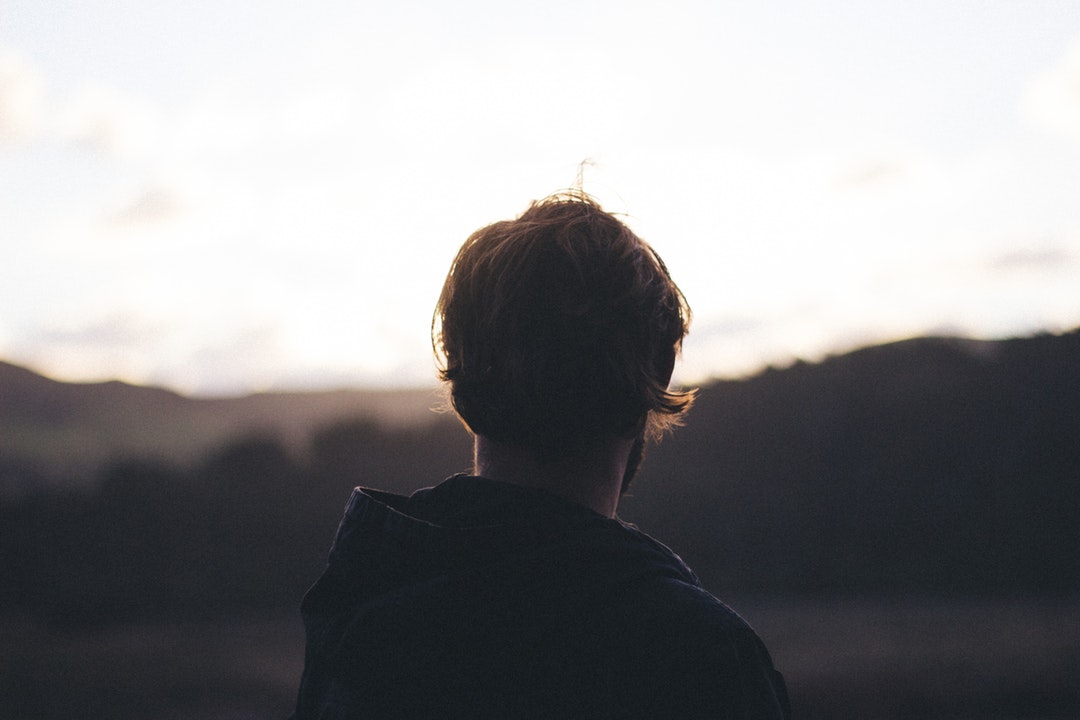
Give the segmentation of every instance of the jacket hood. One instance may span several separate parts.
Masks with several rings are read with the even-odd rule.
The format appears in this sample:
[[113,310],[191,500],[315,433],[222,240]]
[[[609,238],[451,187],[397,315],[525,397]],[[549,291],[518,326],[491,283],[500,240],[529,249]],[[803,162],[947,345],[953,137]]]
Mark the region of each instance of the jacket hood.
[[[361,603],[392,594],[399,602],[416,593],[461,592],[464,584],[473,584],[477,593],[496,587],[502,594],[517,587],[532,594],[558,593],[569,585],[580,591],[590,586],[610,587],[613,582],[627,581],[644,573],[663,575],[695,585],[698,579],[672,551],[624,522],[608,518],[545,491],[459,474],[435,487],[420,490],[408,497],[366,488],[354,489],[330,552],[329,566],[340,574],[352,602]],[[575,566],[588,571],[588,577],[574,577]],[[649,562],[641,563],[641,554],[648,556]]]

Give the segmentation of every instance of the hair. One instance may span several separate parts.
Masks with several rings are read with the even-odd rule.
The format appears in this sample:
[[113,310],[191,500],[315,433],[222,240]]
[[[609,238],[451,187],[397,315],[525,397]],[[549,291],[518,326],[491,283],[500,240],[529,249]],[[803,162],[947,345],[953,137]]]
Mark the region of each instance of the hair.
[[459,250],[443,286],[432,323],[432,339],[441,379],[449,383],[452,406],[471,431],[492,440],[531,451],[541,461],[579,457],[613,438],[640,434],[655,440],[680,420],[693,401],[694,391],[672,391],[667,388],[692,313],[657,252],[583,191],[566,191],[534,203],[516,220],[496,222],[473,233]]

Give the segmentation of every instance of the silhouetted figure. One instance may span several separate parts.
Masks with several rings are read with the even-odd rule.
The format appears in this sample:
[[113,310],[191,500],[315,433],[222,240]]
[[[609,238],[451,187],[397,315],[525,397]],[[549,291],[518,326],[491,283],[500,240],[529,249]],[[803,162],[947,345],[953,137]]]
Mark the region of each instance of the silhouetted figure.
[[475,436],[474,474],[457,476],[407,497],[357,487],[348,504],[324,574],[301,605],[309,640],[295,719],[360,718],[788,718],[786,689],[763,644],[741,618],[702,588],[696,577],[670,549],[614,517],[617,504],[641,461],[645,444],[679,421],[693,397],[667,388],[689,320],[689,306],[652,248],[583,193],[570,192],[533,204],[520,218],[484,227],[465,241],[450,270],[436,309],[433,338],[455,410]]

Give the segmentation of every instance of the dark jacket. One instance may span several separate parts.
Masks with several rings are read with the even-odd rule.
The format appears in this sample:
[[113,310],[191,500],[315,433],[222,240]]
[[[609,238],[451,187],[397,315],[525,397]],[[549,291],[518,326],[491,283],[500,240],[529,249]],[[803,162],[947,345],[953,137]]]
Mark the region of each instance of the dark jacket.
[[475,477],[458,476],[407,497],[357,488],[349,501],[323,576],[307,594],[301,607],[307,632],[306,660],[297,703],[296,720],[360,718],[733,718],[761,720],[790,717],[785,687],[760,640],[741,618],[702,588],[696,577],[672,551],[632,527],[547,493]]

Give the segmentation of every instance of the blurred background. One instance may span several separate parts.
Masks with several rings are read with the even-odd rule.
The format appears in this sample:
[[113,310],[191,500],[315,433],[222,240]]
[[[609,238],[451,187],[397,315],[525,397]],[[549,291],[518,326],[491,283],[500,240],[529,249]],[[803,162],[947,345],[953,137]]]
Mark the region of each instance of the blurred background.
[[348,491],[358,483],[408,492],[469,466],[469,437],[439,406],[429,339],[430,316],[450,259],[472,229],[521,212],[529,201],[579,182],[660,251],[696,312],[676,381],[703,388],[687,427],[654,449],[621,514],[671,545],[761,633],[788,679],[800,717],[1066,718],[1080,714],[1080,520],[1080,295],[1080,7],[1074,3],[642,2],[511,3],[51,2],[0,1],[0,414],[0,702],[16,718],[237,718],[287,715],[303,659],[298,600],[319,572]]

